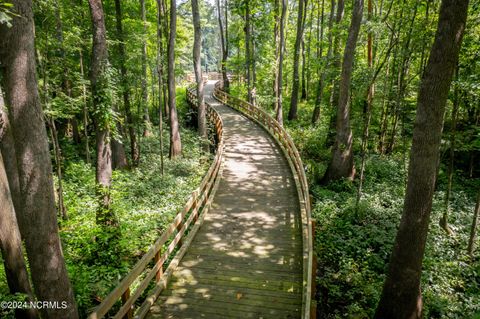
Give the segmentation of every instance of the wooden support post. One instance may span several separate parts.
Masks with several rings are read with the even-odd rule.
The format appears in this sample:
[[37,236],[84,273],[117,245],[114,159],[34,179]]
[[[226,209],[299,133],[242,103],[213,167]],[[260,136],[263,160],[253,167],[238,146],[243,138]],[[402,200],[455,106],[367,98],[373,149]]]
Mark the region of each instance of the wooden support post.
[[[126,288],[128,289],[122,294],[122,304],[125,304],[128,300],[130,297],[130,288]],[[126,314],[124,315],[123,319],[132,319],[133,317],[133,310],[131,306],[130,308]]]
[[[156,274],[155,279],[157,283],[159,282],[163,274],[163,265],[157,270]],[[155,255],[155,265],[157,264],[161,257],[161,248]]]
[[[181,230],[184,224],[183,218],[179,223],[177,227],[176,228],[178,234]],[[183,243],[183,239],[181,238],[180,238],[177,245],[179,247],[181,247]]]

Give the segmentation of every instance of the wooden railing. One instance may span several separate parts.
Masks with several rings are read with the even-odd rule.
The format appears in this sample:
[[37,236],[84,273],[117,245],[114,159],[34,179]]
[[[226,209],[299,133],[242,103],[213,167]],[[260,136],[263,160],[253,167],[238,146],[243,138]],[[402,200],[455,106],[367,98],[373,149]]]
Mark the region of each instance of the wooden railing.
[[311,214],[310,199],[307,180],[301,158],[297,149],[293,141],[285,129],[279,123],[263,110],[245,101],[225,93],[221,88],[222,82],[215,83],[214,97],[221,102],[235,109],[256,122],[266,129],[282,149],[288,161],[295,179],[300,205],[302,221],[303,257],[303,284],[302,319],[310,319],[315,317],[315,306],[312,302],[312,297],[315,290],[315,264],[313,254],[313,228]]
[[[223,151],[224,147],[223,138],[223,124],[221,118],[217,112],[207,104],[207,119],[214,125],[218,143],[214,160],[200,185],[192,194],[183,208],[153,245],[119,284],[87,318],[91,319],[104,318],[143,318],[168,283],[169,278],[186,252],[192,240],[203,221],[204,217],[210,206],[217,188],[222,173]],[[138,300],[152,282],[155,283],[140,307],[135,307]],[[187,100],[192,106],[196,106],[196,96],[192,87],[187,92]],[[114,314],[110,313],[115,304],[121,300],[121,308]],[[169,260],[168,265],[164,272],[164,267]]]

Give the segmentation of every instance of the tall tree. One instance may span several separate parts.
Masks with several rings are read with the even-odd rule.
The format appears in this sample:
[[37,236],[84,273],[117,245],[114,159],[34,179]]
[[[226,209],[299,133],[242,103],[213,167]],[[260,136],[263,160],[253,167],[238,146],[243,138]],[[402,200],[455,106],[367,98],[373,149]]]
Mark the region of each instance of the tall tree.
[[363,0],[355,0],[353,8],[352,17],[347,40],[344,52],[342,67],[341,77],[339,85],[339,95],[336,120],[336,135],[334,144],[332,150],[332,158],[323,179],[323,183],[342,178],[346,178],[353,179],[355,172],[353,160],[353,153],[352,149],[353,141],[352,131],[350,125],[350,106],[349,104],[351,77],[353,69],[353,63],[358,36],[360,29],[363,12]]
[[141,17],[143,24],[142,47],[142,76],[141,80],[142,96],[143,118],[144,123],[144,127],[143,136],[151,136],[151,126],[149,114],[148,101],[147,75],[147,42],[146,38],[147,34],[147,26],[146,13],[145,0],[140,0],[141,13]]
[[130,154],[133,166],[137,166],[139,162],[140,154],[136,136],[135,131],[133,119],[131,111],[130,98],[130,90],[127,78],[126,57],[124,38],[123,28],[122,21],[122,15],[121,4],[120,0],[115,0],[116,26],[116,35],[119,42],[118,45],[118,50],[120,65],[121,80],[122,86],[123,104],[126,117],[128,131],[129,135],[130,143]]
[[247,87],[247,98],[249,103],[253,103],[254,98],[252,88],[252,75],[251,73],[252,65],[251,57],[252,59],[251,48],[251,27],[250,0],[245,0],[245,26],[244,30],[245,34],[245,60]]
[[[332,51],[333,41],[333,22],[335,14],[335,0],[331,0],[329,20],[328,21],[329,34],[328,35],[328,48],[326,57],[324,62],[325,66],[319,76],[316,88],[315,107],[312,116],[312,124],[315,125],[318,123],[320,117],[321,105],[323,97],[324,85],[328,68],[329,68],[333,50]],[[320,42],[318,51],[317,55],[317,59],[320,60],[322,56],[323,46],[323,24],[324,0],[322,0],[322,11],[320,27],[318,31],[319,35],[317,36],[318,42]]]
[[285,25],[286,21],[287,9],[288,5],[287,0],[281,0],[281,12],[279,26],[279,45],[278,43],[279,56],[277,68],[278,70],[276,74],[277,77],[275,82],[276,84],[276,119],[283,127],[283,98],[282,94],[283,86],[283,63],[285,47]]
[[159,95],[158,93],[159,105],[159,133],[160,147],[161,169],[161,174],[164,175],[164,162],[163,139],[163,111],[165,104],[165,94],[163,82],[164,75],[163,66],[163,45],[162,26],[162,22],[164,18],[162,10],[162,4],[163,0],[156,0],[157,8],[157,57],[158,87]]
[[65,301],[69,305],[64,309],[42,309],[43,315],[48,318],[78,318],[77,310],[72,289],[67,274],[58,231],[52,175],[52,168],[46,130],[39,98],[35,64],[34,25],[33,21],[32,2],[28,0],[13,0],[13,9],[16,14],[13,18],[11,29],[4,24],[0,24],[0,65],[6,102],[13,135],[21,201],[21,207],[20,211],[23,215],[24,224],[22,236],[25,240],[25,245],[28,257],[35,293],[38,299],[44,301]]
[[101,0],[89,0],[89,4],[93,29],[92,61],[91,65],[90,78],[92,92],[94,112],[99,115],[94,117],[94,121],[96,133],[96,150],[97,154],[96,173],[97,190],[100,202],[100,207],[97,213],[97,223],[104,225],[115,226],[117,223],[110,208],[110,190],[112,174],[110,135],[111,136],[109,118],[108,114],[111,112],[111,100],[109,99],[110,93],[108,67],[109,67],[104,14]]
[[[229,78],[228,80],[226,65],[228,57],[227,43],[225,42],[229,40],[225,38],[227,33],[226,29],[224,33],[223,21],[221,13],[222,11],[220,5],[220,0],[216,0],[219,27],[221,44],[221,52],[222,58],[221,67],[223,82],[223,88],[225,92],[229,92]],[[227,9],[225,9],[225,15],[227,15]],[[192,5],[193,7],[193,2]]]
[[298,99],[299,83],[299,63],[300,49],[303,39],[305,20],[304,16],[305,12],[304,7],[306,7],[308,3],[308,0],[299,0],[298,5],[298,9],[297,24],[295,44],[294,48],[293,63],[293,78],[291,98],[289,111],[288,118],[290,120],[297,118]]
[[169,157],[174,158],[181,155],[181,138],[180,136],[178,119],[176,107],[175,64],[175,53],[176,21],[176,0],[170,0],[170,28],[168,46],[168,95],[170,126],[170,148]]
[[437,30],[435,38],[420,86],[417,102],[417,111],[410,155],[410,161],[407,187],[402,217],[389,264],[387,274],[380,301],[375,314],[375,318],[422,318],[422,301],[420,283],[422,267],[435,183],[438,167],[439,153],[446,102],[453,74],[457,61],[465,27],[468,7],[468,0],[443,0],[441,5]]
[[[191,0],[192,11],[194,30],[193,60],[194,64],[194,69],[196,81],[197,104],[198,116],[198,133],[202,139],[207,139],[206,114],[206,110],[204,100],[204,85],[201,64],[201,29],[199,9],[198,0]],[[219,21],[221,24],[219,0],[217,0],[217,5],[219,17]],[[222,62],[222,72],[224,75],[224,80],[226,77],[226,71],[224,72],[224,66]],[[221,38],[223,39],[223,30],[220,28]],[[222,40],[221,47],[222,45],[222,54],[224,51],[224,45]]]

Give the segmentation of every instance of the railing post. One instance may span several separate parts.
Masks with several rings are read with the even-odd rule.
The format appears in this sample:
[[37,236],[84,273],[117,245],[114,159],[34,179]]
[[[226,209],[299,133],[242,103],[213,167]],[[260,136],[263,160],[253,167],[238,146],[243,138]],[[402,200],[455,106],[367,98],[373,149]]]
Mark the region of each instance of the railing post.
[[[125,304],[128,300],[130,297],[130,288],[126,288],[128,289],[122,294],[122,304]],[[130,308],[124,316],[123,319],[132,319],[133,317],[133,311],[131,306]]]
[[[155,279],[157,283],[159,282],[163,274],[163,263],[157,271],[156,274]],[[161,247],[158,252],[155,255],[155,265],[157,264],[161,257]]]

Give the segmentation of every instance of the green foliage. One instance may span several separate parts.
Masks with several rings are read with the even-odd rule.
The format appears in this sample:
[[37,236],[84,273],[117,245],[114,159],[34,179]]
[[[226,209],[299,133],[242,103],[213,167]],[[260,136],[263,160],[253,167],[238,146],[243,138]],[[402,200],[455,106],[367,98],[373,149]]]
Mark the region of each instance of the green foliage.
[[[328,318],[368,318],[372,317],[381,292],[387,265],[403,207],[404,179],[403,170],[397,169],[402,165],[400,156],[396,159],[373,155],[368,158],[366,169],[367,175],[362,199],[358,208],[355,207],[356,188],[354,184],[344,181],[331,183],[326,187],[316,186],[312,188],[315,200],[315,204],[312,214],[317,220],[315,247],[319,265],[317,284],[320,311]],[[451,203],[453,212],[450,223],[457,233],[456,237],[448,237],[437,223],[442,213],[444,183],[439,184],[441,190],[435,197],[429,236],[424,261],[424,269],[422,279],[422,289],[424,297],[424,309],[426,318],[468,318],[480,311],[479,294],[480,296],[480,263],[478,259],[471,261],[466,257],[466,248],[473,209],[476,185],[461,179],[454,190],[454,198]]]
[[[185,156],[178,160],[165,162],[165,175],[161,176],[158,135],[142,139],[142,161],[137,169],[129,171],[114,171],[110,193],[112,204],[111,208],[120,223],[119,233],[113,241],[108,228],[98,226],[95,222],[98,202],[95,190],[95,169],[82,161],[68,161],[65,166],[64,186],[65,204],[68,209],[69,219],[61,222],[61,234],[68,271],[74,287],[77,302],[81,313],[86,314],[95,304],[109,293],[134,264],[149,248],[175,216],[177,211],[184,205],[191,192],[196,188],[210,163],[200,149],[200,144],[195,131],[181,130]],[[168,131],[164,131],[164,151],[168,154]]]
[[11,21],[14,16],[18,16],[13,12],[11,11],[13,4],[4,0],[0,0],[0,24],[5,24],[9,27],[11,27]]

